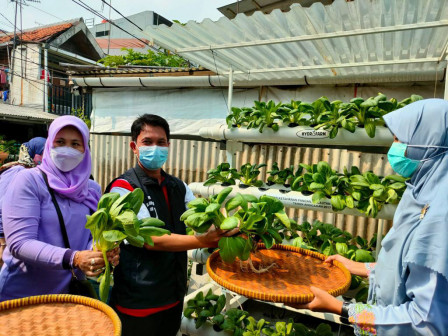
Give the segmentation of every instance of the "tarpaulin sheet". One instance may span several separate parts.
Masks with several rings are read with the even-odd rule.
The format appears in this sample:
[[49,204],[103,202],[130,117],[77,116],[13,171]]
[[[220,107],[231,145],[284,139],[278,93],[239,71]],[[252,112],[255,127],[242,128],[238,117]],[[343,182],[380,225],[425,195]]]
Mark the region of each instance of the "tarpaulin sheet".
[[[92,126],[91,131],[95,133],[130,133],[132,123],[137,117],[146,113],[159,115],[167,119],[172,134],[185,135],[199,135],[199,128],[224,122],[228,112],[227,104],[228,92],[227,88],[219,89],[203,89],[197,88],[153,90],[137,88],[95,89],[93,93],[93,103]],[[232,106],[252,106],[254,100],[258,100],[258,89],[252,89],[242,90],[236,89],[233,94]]]

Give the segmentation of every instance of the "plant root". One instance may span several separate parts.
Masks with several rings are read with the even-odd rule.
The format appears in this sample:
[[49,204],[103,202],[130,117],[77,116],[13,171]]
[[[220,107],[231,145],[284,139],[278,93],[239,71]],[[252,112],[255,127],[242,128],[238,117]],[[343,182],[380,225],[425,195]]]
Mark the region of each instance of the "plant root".
[[264,273],[268,271],[272,268],[275,267],[279,267],[276,263],[272,263],[272,264],[264,268],[260,265],[260,268],[257,270],[254,266],[252,261],[249,257],[248,262],[249,265],[251,270],[255,273],[259,274]]
[[244,271],[244,273],[249,271],[247,265],[241,260],[239,260],[240,268],[243,273]]

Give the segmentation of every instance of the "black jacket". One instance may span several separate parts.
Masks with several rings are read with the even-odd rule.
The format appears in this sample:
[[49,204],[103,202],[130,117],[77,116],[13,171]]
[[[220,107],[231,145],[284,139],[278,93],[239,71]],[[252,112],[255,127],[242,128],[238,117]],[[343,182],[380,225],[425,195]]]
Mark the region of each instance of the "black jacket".
[[[187,252],[150,251],[144,248],[139,248],[123,243],[121,247],[120,262],[114,271],[114,286],[112,292],[111,303],[127,308],[140,309],[158,307],[182,300],[186,293],[187,271]],[[137,165],[118,178],[127,180],[133,188],[141,187],[145,195],[144,203],[148,209],[151,217],[156,217],[165,222],[165,228],[176,234],[186,234],[185,225],[179,218],[185,210],[185,197],[186,191],[185,184],[180,180],[162,171],[164,180],[160,186],[157,180],[151,178]],[[166,184],[170,206],[170,209],[166,203],[162,188]]]

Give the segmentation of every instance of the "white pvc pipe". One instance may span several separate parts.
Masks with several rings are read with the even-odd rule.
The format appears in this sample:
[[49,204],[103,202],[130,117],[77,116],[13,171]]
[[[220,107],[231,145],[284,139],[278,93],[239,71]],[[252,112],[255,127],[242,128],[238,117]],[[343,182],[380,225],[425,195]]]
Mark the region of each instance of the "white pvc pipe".
[[[347,208],[342,211],[337,212],[333,211],[330,200],[326,198],[317,204],[312,204],[312,196],[306,196],[299,192],[291,191],[284,193],[278,189],[269,189],[265,191],[255,187],[249,187],[244,189],[237,186],[231,186],[233,189],[228,197],[232,197],[239,193],[252,195],[256,197],[261,197],[262,195],[266,195],[274,197],[282,201],[285,207],[298,208],[306,210],[318,211],[348,215],[367,217],[366,215],[354,209]],[[188,184],[193,193],[202,195],[203,197],[207,197],[211,195],[217,194],[226,187],[216,184],[205,186],[199,182],[195,182]],[[396,205],[386,204],[378,214],[376,219],[383,219],[392,220],[396,209]]]
[[228,114],[231,114],[232,101],[233,95],[233,69],[234,68],[230,67],[229,72],[229,78],[228,83],[229,81],[228,88]]
[[227,86],[227,77],[221,76],[170,76],[168,77],[86,77],[72,78],[74,85],[82,86],[103,87],[199,87],[222,86]]
[[48,112],[48,99],[49,93],[48,95],[49,89],[49,84],[47,79],[48,73],[48,49],[46,48],[44,48],[44,112]]
[[188,259],[201,264],[205,264],[210,254],[207,249],[201,248],[200,249],[188,250],[187,255],[188,255]]
[[219,124],[214,126],[201,128],[198,134],[202,137],[217,140],[230,140],[253,143],[271,143],[292,144],[337,145],[389,147],[393,141],[392,133],[385,127],[376,127],[376,133],[374,138],[370,138],[364,129],[360,128],[356,128],[355,132],[351,133],[344,129],[339,129],[337,136],[333,139],[329,139],[329,132],[324,130],[314,130],[313,128],[304,126],[293,127],[281,126],[279,130],[275,132],[270,128],[264,128],[261,134],[258,129],[235,128],[229,129],[226,124]]

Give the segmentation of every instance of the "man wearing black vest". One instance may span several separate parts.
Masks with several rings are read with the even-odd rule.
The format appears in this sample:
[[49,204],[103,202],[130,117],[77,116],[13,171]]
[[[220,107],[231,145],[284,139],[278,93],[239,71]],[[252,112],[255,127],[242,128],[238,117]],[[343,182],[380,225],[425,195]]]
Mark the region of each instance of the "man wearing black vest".
[[233,235],[234,231],[227,232],[211,230],[202,235],[186,235],[185,224],[180,221],[180,216],[186,209],[186,204],[194,198],[193,193],[184,182],[164,172],[161,168],[168,156],[170,134],[169,125],[165,119],[157,115],[145,114],[134,121],[131,128],[132,143],[129,145],[138,159],[138,164],[113,181],[106,190],[123,194],[127,193],[138,187],[142,189],[145,195],[144,202],[138,214],[138,218],[155,217],[165,222],[165,228],[171,231],[171,235],[153,238],[154,246],[145,245],[142,249],[125,243],[121,245],[120,264],[114,269],[114,285],[111,296],[111,303],[121,319],[123,328],[122,336],[135,336],[144,335],[165,336],[176,335],[179,330],[187,279],[187,250],[206,247],[215,247],[222,236]]

